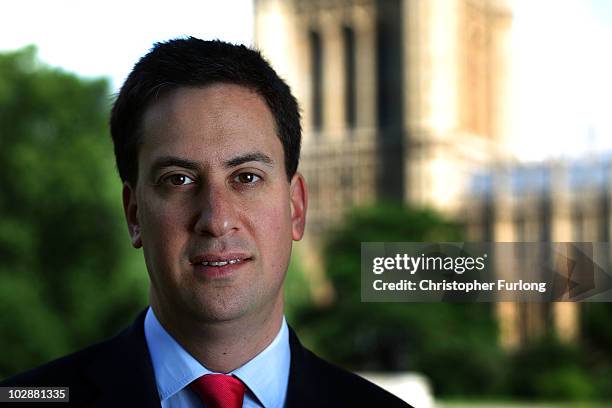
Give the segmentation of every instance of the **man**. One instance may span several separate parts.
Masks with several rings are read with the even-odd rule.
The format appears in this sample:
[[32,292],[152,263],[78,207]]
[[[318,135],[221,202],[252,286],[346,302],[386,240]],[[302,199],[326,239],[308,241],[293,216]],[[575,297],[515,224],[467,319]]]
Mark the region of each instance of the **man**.
[[3,385],[70,386],[70,402],[76,406],[96,406],[231,407],[408,406],[395,397],[355,375],[328,364],[303,348],[283,318],[283,284],[291,253],[292,241],[303,238],[307,205],[307,189],[303,177],[297,172],[301,134],[298,106],[289,89],[257,51],[221,42],[186,38],[157,44],[134,68],[122,88],[112,111],[111,128],[118,170],[123,183],[123,204],[133,247],[142,248],[150,279],[150,308],[143,312],[131,327],[114,338],[8,380]]

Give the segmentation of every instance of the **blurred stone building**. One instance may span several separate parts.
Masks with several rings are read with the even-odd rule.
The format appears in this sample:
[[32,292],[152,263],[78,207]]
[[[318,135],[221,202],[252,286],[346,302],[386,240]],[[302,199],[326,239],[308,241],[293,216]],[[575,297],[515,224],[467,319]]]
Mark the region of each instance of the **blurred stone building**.
[[[471,196],[473,175],[483,168],[495,168],[510,161],[512,79],[510,70],[511,52],[512,9],[508,0],[255,0],[255,42],[294,91],[303,109],[304,140],[300,170],[306,177],[310,192],[307,241],[299,248],[311,275],[315,297],[322,301],[331,296],[321,272],[317,238],[328,227],[339,221],[347,209],[387,198],[435,208],[466,221],[471,239],[497,241],[553,239],[571,240],[563,226],[548,235],[537,235],[532,229],[532,221],[551,209],[542,205],[543,197],[532,198],[492,193]],[[512,346],[529,337],[539,335],[546,326],[556,326],[571,339],[576,331],[576,308],[570,304],[559,306],[555,315],[537,305],[501,304],[499,308],[504,345]],[[509,199],[522,210],[506,212]],[[521,224],[521,233],[507,233],[514,230]],[[551,212],[543,220],[551,225]]]
[[[486,171],[478,172],[472,179],[472,184],[468,191],[464,218],[471,241],[505,242],[609,242],[611,233],[612,158],[604,156],[564,162],[552,162],[535,165],[499,165]],[[521,344],[533,337],[542,335],[553,326],[561,340],[571,341],[578,336],[580,303],[524,304],[500,303],[498,308],[500,316],[501,339],[508,347]],[[600,266],[609,269],[612,263],[608,251]]]

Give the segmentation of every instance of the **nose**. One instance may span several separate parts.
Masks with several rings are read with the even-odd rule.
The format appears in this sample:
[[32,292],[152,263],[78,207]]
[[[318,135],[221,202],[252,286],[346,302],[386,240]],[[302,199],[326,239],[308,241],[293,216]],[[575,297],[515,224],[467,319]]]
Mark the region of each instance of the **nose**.
[[205,189],[198,196],[197,204],[198,210],[198,214],[194,229],[197,234],[215,237],[221,237],[236,229],[236,218],[234,208],[228,193],[221,187],[210,187]]

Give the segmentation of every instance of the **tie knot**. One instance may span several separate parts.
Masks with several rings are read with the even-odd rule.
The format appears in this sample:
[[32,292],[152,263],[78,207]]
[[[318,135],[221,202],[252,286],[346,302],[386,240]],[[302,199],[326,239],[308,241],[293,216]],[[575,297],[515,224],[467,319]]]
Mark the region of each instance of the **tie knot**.
[[237,378],[229,375],[219,374],[208,374],[200,377],[190,384],[191,389],[197,393],[201,400],[207,408],[241,408],[242,406],[245,389],[245,385]]

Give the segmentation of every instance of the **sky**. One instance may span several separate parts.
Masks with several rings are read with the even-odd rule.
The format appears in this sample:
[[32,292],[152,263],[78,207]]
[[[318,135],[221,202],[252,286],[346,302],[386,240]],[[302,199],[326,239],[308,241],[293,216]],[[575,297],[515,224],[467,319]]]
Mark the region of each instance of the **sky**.
[[102,1],[80,0],[19,0],[3,4],[0,19],[0,50],[16,49],[34,43],[38,48],[38,56],[48,64],[60,67],[83,76],[93,77],[106,76],[111,78],[114,90],[118,89],[136,61],[150,49],[154,42],[181,36],[190,35],[205,39],[219,38],[228,41],[251,45],[253,36],[253,8],[251,0],[175,0],[171,1],[147,0],[106,0]]
[[539,161],[552,158],[567,158],[599,155],[612,149],[612,51],[612,0],[516,0],[513,24],[514,33],[512,54],[515,98],[514,103],[514,152],[524,161]]
[[[513,141],[511,148],[522,161],[531,161],[599,154],[612,149],[612,59],[612,0],[510,0],[514,5],[512,60],[513,84]],[[29,44],[37,44],[40,58],[46,63],[86,77],[108,76],[114,90],[118,89],[133,65],[156,41],[187,35],[208,39],[216,38],[251,45],[253,41],[253,0],[197,0],[151,1],[21,0],[3,5],[0,21],[0,51],[19,48]]]

